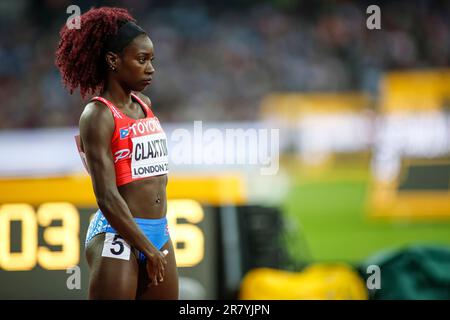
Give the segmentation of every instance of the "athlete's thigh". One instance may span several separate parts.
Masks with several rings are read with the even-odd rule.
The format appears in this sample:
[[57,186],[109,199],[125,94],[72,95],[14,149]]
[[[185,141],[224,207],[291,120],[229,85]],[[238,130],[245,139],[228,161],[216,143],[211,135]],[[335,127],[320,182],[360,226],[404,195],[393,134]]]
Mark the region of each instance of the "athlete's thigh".
[[135,299],[136,295],[139,269],[137,260],[135,254],[131,251],[128,260],[102,256],[105,238],[105,232],[94,237],[89,243],[86,249],[86,256],[90,270],[89,293],[89,299]]
[[170,252],[166,255],[167,264],[165,267],[165,274],[163,282],[159,282],[157,286],[150,284],[145,263],[140,263],[141,273],[139,281],[139,287],[137,299],[148,300],[161,300],[165,299],[172,300],[177,300],[179,297],[179,292],[178,275],[175,254],[172,242],[169,238],[169,241],[161,248],[161,252],[166,249]]

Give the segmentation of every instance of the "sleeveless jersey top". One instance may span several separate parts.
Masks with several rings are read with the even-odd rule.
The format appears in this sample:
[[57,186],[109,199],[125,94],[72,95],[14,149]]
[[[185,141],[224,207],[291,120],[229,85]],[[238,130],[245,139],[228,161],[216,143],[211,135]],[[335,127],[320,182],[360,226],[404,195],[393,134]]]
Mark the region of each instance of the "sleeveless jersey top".
[[115,168],[117,187],[134,181],[153,176],[168,174],[168,152],[167,139],[158,119],[153,113],[151,109],[135,94],[131,93],[132,98],[140,104],[146,116],[144,119],[133,119],[124,114],[109,101],[101,97],[93,97],[91,100],[99,101],[105,104],[110,110],[114,116],[115,127],[111,142],[111,150],[113,157]]

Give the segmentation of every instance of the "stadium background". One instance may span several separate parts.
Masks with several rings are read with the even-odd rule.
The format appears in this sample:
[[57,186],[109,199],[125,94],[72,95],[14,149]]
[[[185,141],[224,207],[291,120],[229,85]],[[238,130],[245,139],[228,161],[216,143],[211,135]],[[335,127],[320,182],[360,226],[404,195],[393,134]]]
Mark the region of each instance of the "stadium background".
[[[450,298],[450,192],[450,119],[449,112],[450,90],[450,4],[445,1],[377,1],[381,9],[381,30],[366,29],[368,2],[275,0],[259,1],[38,1],[20,0],[0,2],[0,298],[84,299],[88,276],[82,246],[89,215],[95,211],[92,189],[80,163],[73,140],[83,103],[78,93],[70,95],[63,88],[53,61],[60,26],[69,18],[65,8],[74,3],[85,13],[91,6],[110,5],[127,7],[149,33],[156,47],[156,81],[146,90],[162,123],[169,133],[178,128],[191,129],[194,120],[212,128],[280,128],[280,169],[275,176],[262,176],[254,165],[172,165],[169,192],[173,234],[178,234],[177,257],[180,263],[182,298],[281,298],[285,299],[376,298]],[[81,265],[81,290],[69,290],[66,285],[68,266]],[[381,266],[381,289],[367,290],[368,264]]]

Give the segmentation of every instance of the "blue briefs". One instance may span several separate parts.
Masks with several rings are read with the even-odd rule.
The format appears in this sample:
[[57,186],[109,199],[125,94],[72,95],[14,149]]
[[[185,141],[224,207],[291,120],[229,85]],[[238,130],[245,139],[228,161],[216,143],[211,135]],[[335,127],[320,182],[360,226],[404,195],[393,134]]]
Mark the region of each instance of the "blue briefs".
[[[156,219],[134,218],[135,221],[142,231],[153,245],[159,250],[163,247],[165,243],[169,240],[170,236],[169,234],[167,218],[163,217],[164,218]],[[95,214],[89,225],[85,243],[85,247],[91,241],[93,237],[101,233],[113,233],[117,234],[116,230],[109,224],[102,212],[99,209]],[[145,261],[146,259],[145,255],[139,252],[139,261]]]

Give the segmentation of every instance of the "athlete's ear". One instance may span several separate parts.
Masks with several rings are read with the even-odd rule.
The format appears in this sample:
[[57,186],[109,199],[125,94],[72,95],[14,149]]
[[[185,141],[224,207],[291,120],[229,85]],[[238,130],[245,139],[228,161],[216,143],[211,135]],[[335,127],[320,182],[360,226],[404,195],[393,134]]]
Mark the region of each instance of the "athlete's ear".
[[106,53],[105,58],[107,65],[107,67],[109,70],[116,71],[117,69],[119,57],[117,54],[110,51]]

